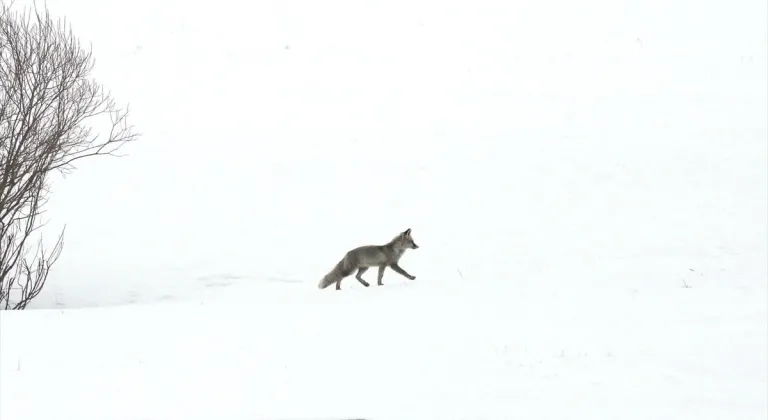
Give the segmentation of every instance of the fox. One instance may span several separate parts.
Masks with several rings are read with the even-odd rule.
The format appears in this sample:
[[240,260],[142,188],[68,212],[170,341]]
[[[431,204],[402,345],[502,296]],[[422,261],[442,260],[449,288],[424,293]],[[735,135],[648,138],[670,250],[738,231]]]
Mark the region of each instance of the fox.
[[336,284],[336,290],[341,290],[341,281],[350,275],[357,268],[356,278],[365,288],[371,285],[361,277],[371,267],[378,267],[378,285],[383,286],[382,282],[384,271],[388,267],[410,280],[414,280],[416,277],[408,273],[397,264],[406,250],[419,248],[411,236],[411,228],[400,233],[385,245],[367,245],[358,247],[347,252],[331,271],[322,278],[318,285],[319,289],[323,289],[334,283]]

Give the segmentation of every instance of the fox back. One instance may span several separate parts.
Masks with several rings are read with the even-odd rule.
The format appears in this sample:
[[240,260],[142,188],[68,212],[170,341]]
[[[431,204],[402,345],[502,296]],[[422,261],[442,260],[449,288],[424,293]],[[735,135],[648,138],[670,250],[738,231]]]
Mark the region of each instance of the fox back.
[[387,266],[398,262],[407,249],[418,249],[418,245],[416,245],[412,237],[409,229],[399,234],[388,243],[384,245],[367,245],[356,248],[348,252],[347,255],[355,264],[355,268],[364,267],[370,267]]

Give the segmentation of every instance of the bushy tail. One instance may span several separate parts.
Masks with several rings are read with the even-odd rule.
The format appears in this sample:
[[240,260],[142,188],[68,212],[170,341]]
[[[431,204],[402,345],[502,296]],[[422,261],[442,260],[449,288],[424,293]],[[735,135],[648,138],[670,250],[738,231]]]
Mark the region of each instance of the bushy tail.
[[354,269],[348,262],[346,255],[342,260],[338,262],[334,268],[327,274],[324,276],[318,285],[318,289],[323,289],[346,277],[350,275]]

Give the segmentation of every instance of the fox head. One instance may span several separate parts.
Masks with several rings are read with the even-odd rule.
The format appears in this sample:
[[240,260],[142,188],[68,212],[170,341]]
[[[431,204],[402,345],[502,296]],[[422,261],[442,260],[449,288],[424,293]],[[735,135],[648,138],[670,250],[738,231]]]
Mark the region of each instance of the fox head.
[[411,235],[411,230],[409,227],[407,230],[399,234],[396,241],[401,248],[406,249],[418,249],[419,247],[414,241]]

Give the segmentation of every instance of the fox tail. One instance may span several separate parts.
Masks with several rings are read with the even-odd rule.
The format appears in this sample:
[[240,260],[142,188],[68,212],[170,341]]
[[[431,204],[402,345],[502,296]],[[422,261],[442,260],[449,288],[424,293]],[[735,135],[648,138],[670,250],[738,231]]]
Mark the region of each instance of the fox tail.
[[348,262],[346,256],[342,260],[338,262],[334,268],[327,274],[321,280],[318,285],[318,289],[323,289],[340,280],[350,275],[354,269]]

